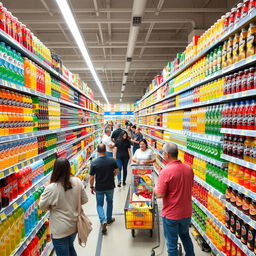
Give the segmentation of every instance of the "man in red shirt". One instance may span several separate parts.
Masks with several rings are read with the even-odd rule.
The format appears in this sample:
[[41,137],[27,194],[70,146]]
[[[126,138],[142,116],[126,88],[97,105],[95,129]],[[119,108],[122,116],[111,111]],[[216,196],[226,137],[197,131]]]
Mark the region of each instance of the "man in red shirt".
[[157,188],[155,190],[155,194],[157,198],[163,198],[163,206],[162,213],[164,234],[167,244],[168,256],[178,256],[178,236],[179,236],[183,244],[187,256],[194,256],[194,248],[189,233],[189,226],[191,221],[192,211],[192,191],[194,175],[191,167],[178,160],[178,149],[176,144],[169,143],[164,145],[163,150],[163,156],[167,163],[166,168],[160,172]]

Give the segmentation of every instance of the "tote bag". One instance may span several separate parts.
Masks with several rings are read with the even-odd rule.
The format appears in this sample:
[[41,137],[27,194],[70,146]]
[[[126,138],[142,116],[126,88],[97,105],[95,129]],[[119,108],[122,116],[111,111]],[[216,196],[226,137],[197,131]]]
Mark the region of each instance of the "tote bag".
[[81,201],[82,184],[81,186],[79,182],[78,196],[78,218],[77,223],[78,237],[78,241],[80,246],[85,247],[87,240],[88,237],[92,230],[92,224],[88,217],[85,214],[82,208]]

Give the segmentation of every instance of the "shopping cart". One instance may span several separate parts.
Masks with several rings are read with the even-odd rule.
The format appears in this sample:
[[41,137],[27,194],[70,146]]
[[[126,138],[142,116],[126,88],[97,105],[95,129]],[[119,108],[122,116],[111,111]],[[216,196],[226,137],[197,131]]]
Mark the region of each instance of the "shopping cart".
[[[125,221],[126,229],[131,229],[132,236],[135,237],[135,229],[148,229],[150,232],[150,237],[154,236],[153,235],[154,222],[155,212],[155,207],[156,203],[153,192],[153,181],[152,177],[153,165],[132,165],[132,173],[133,175],[132,180],[132,184],[129,188],[126,201],[124,210],[125,214]],[[143,200],[140,199],[143,198]]]

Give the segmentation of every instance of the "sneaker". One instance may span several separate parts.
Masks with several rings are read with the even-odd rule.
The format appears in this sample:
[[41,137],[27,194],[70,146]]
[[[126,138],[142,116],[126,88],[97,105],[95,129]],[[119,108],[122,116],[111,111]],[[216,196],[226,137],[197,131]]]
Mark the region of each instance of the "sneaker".
[[109,221],[107,221],[108,226],[109,225],[113,223],[114,221],[115,223],[115,218],[113,218]]
[[121,187],[121,182],[119,182],[117,186],[120,187]]
[[127,185],[126,184],[126,182],[123,182],[123,186]]
[[107,222],[106,222],[102,224],[102,234],[106,234],[107,232]]

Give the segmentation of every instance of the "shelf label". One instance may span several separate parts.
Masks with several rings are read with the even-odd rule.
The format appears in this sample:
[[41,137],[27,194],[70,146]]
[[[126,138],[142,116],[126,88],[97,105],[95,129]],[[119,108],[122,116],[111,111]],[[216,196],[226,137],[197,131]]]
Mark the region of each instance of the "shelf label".
[[6,218],[7,217],[5,213],[3,211],[0,215],[0,219],[2,220]]
[[14,209],[17,209],[18,208],[18,204],[16,203],[14,203],[13,206]]
[[25,195],[27,194],[23,195],[24,200],[28,199],[27,198],[27,195]]
[[4,172],[0,172],[0,178],[4,177]]

